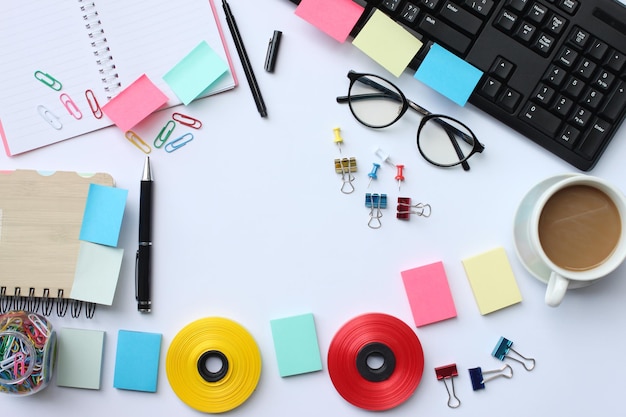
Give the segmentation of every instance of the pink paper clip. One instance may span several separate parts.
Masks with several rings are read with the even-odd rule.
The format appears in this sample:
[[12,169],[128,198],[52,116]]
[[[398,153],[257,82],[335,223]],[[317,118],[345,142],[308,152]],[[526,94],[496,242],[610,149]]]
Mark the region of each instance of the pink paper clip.
[[83,116],[81,111],[78,108],[74,102],[70,97],[70,96],[65,93],[64,93],[60,95],[60,100],[70,115],[74,117],[75,119],[80,120]]
[[199,120],[183,114],[179,113],[173,113],[172,115],[172,119],[183,125],[196,129],[200,129],[202,126],[202,122]]
[[89,89],[85,91],[85,95],[89,105],[91,111],[95,118],[100,119],[103,117],[103,113],[95,95],[92,90]]
[[[447,365],[435,368],[436,378],[443,381],[447,392],[449,397],[447,405],[451,408],[456,408],[460,406],[461,402],[456,395],[454,387],[454,377],[458,377],[458,373],[456,363]],[[451,390],[448,386],[446,380],[450,379],[451,385]]]

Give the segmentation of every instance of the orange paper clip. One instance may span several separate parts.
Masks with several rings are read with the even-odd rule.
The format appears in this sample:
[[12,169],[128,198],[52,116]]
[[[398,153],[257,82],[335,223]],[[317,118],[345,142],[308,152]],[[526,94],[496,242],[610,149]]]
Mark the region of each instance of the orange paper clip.
[[74,102],[70,97],[70,96],[65,93],[64,93],[60,95],[60,100],[70,115],[74,117],[75,119],[80,120],[83,116],[81,111],[78,108]]
[[35,78],[44,84],[56,91],[60,91],[62,88],[62,84],[56,79],[50,75],[41,71],[37,70],[34,74]]
[[103,113],[95,95],[92,90],[89,89],[85,91],[85,95],[89,105],[91,111],[95,118],[99,119],[103,117]]
[[178,122],[183,125],[196,129],[201,129],[202,125],[201,121],[197,119],[191,117],[180,113],[173,113],[172,118],[173,120]]
[[127,131],[125,134],[126,139],[128,140],[139,149],[143,152],[147,154],[151,153],[151,147],[140,138],[135,132],[131,131]]

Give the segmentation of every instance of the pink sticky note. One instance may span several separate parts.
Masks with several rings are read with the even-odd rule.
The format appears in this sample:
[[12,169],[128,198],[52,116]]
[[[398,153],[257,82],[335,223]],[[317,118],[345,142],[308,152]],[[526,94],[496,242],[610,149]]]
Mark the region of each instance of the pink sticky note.
[[411,309],[415,324],[418,327],[455,317],[457,314],[445,271],[442,262],[437,262],[401,272],[401,274]]
[[302,0],[294,13],[340,42],[345,42],[350,33],[365,9],[351,0]]
[[128,131],[168,101],[168,97],[144,74],[117,95],[102,107],[103,112],[124,132]]

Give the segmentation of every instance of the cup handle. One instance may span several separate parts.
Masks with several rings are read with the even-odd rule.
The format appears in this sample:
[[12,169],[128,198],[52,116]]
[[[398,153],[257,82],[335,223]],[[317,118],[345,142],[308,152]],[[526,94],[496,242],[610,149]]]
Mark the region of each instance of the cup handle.
[[568,288],[569,280],[563,277],[557,273],[553,271],[551,274],[549,279],[545,296],[545,302],[548,306],[555,307],[559,306],[563,299]]

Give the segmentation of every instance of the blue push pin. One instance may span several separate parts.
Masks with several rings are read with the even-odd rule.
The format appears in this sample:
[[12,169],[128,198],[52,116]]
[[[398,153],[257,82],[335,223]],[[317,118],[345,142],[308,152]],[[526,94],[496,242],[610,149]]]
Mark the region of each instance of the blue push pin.
[[380,164],[377,163],[373,163],[373,165],[372,169],[368,175],[368,176],[370,179],[367,187],[369,188],[370,185],[372,181],[377,179],[377,172],[380,167]]
[[[505,366],[499,369],[487,371],[482,371],[481,367],[472,368],[468,370],[469,372],[473,390],[475,391],[478,390],[485,389],[485,383],[496,378],[500,377],[504,377],[508,379],[512,378],[513,374],[513,370],[507,363]],[[483,376],[487,374],[494,374],[491,376],[486,378]]]
[[[501,336],[493,351],[492,352],[492,356],[502,361],[508,358],[522,364],[527,371],[533,370],[535,366],[535,359],[531,358],[527,358],[523,356],[516,351],[511,347],[513,342]],[[508,354],[511,352],[518,356],[516,358]]]

